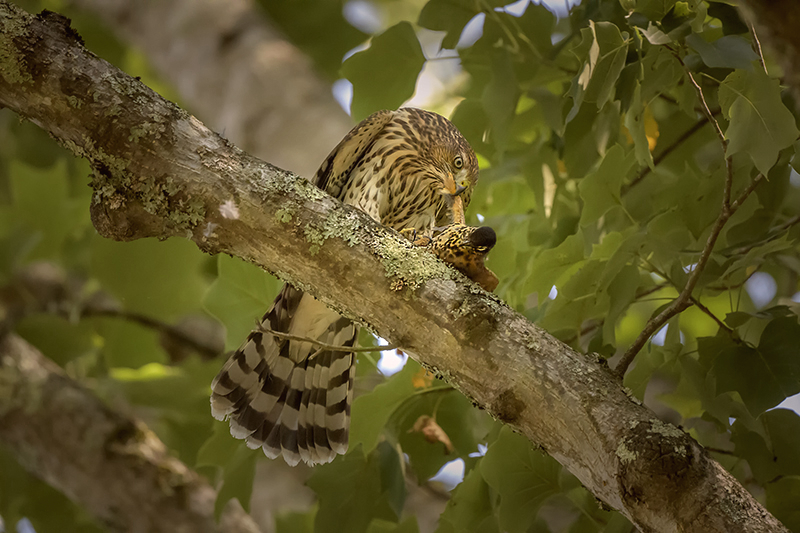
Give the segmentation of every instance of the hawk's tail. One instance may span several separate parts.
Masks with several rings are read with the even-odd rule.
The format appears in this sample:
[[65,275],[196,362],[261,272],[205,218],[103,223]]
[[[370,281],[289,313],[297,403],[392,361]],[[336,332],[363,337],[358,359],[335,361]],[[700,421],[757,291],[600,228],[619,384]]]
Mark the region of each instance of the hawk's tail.
[[350,410],[353,394],[354,356],[352,352],[326,350],[310,343],[279,338],[263,330],[264,328],[315,340],[329,345],[351,347],[355,344],[358,327],[310,296],[286,284],[261,322],[262,329],[251,332],[244,344],[229,359],[212,383],[211,409],[214,417],[221,420],[230,419],[231,434],[237,438],[243,438],[251,449],[261,447],[269,458],[274,458],[282,454],[287,463],[293,466],[301,460],[309,464],[326,463],[347,450]]

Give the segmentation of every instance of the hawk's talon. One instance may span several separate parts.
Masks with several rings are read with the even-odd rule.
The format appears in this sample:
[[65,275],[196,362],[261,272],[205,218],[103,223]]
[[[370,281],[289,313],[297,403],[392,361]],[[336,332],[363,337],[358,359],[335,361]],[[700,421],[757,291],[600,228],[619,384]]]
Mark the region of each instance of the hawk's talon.
[[406,228],[400,231],[401,235],[402,235],[410,241],[411,241],[414,246],[419,246],[421,247],[428,246],[432,241],[431,237],[424,235],[418,235],[416,228]]

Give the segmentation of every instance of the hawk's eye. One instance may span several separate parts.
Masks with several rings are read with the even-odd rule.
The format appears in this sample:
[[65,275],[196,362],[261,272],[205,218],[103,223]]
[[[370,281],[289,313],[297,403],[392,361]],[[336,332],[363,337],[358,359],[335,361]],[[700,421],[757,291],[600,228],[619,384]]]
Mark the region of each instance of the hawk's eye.
[[453,164],[456,169],[461,169],[463,166],[463,161],[461,156],[456,156],[454,159]]

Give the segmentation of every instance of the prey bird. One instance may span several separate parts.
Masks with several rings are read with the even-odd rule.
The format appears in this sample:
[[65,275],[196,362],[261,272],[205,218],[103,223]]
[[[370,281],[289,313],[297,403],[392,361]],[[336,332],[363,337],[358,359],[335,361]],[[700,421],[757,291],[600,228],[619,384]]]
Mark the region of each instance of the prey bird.
[[[335,346],[353,347],[358,335],[358,326],[313,297],[286,283],[261,321],[261,328],[251,332],[244,343],[229,359],[212,383],[211,409],[214,417],[221,420],[229,419],[232,436],[244,439],[250,448],[261,448],[270,459],[281,455],[288,464],[295,465],[302,461],[310,465],[329,462],[347,450],[350,411],[353,394],[355,354],[351,352],[326,350],[308,342],[280,338],[264,330],[281,332]],[[478,174],[478,162],[471,147],[453,124],[438,114],[414,108],[402,108],[396,111],[380,111],[370,116],[352,129],[322,163],[314,178],[315,184],[343,202],[357,207],[382,224],[399,231],[410,230],[420,235],[432,235],[434,228],[455,223],[463,224],[463,210],[469,202]]]

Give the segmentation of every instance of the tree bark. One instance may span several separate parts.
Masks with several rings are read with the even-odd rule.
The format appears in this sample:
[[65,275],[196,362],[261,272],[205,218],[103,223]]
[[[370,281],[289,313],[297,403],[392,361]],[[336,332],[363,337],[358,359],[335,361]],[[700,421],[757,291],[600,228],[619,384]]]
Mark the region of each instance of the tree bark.
[[176,236],[190,238],[206,253],[228,253],[257,264],[322,299],[338,311],[370,327],[382,337],[416,355],[420,362],[466,394],[472,401],[543,448],[576,475],[597,497],[625,515],[642,531],[732,532],[787,531],[729,474],[710,458],[699,444],[682,431],[657,419],[655,415],[630,396],[602,362],[574,351],[442,263],[362,213],[331,198],[305,180],[249,156],[204,127],[198,120],[85,50],[65,19],[51,14],[35,18],[0,0],[0,74],[0,103],[47,130],[66,147],[89,160],[94,168],[92,218],[100,234],[120,240]]
[[177,89],[188,108],[209,126],[251,154],[307,177],[313,175],[319,163],[352,126],[352,121],[333,98],[329,83],[324,83],[315,72],[308,58],[284,38],[269,22],[252,0],[151,0],[132,3],[127,0],[71,0],[80,9],[91,10],[125,39],[143,51],[160,75]]
[[236,502],[229,502],[218,525],[213,512],[216,493],[200,476],[169,454],[163,443],[138,420],[117,413],[105,406],[98,398],[69,379],[58,366],[25,341],[11,333],[0,338],[0,440],[7,444],[22,464],[42,479],[84,507],[111,531],[130,532],[221,532],[254,533],[260,530]]

